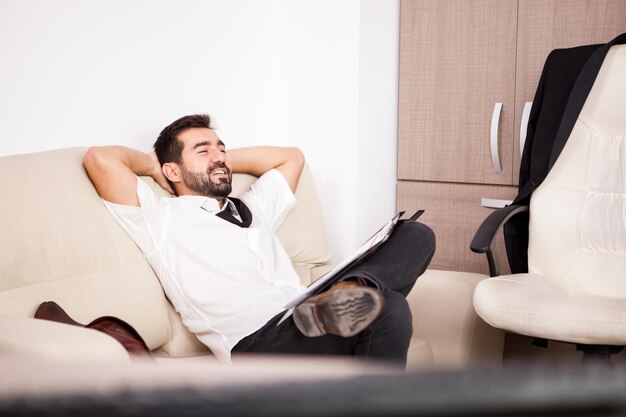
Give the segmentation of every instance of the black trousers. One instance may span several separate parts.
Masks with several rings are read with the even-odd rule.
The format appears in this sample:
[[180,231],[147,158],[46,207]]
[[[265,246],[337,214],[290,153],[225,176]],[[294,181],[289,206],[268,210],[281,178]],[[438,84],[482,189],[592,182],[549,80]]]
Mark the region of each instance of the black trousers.
[[383,310],[379,316],[367,329],[356,335],[348,338],[332,335],[326,335],[312,338],[304,336],[297,328],[291,318],[276,326],[284,314],[278,314],[257,331],[241,340],[232,350],[234,360],[239,353],[338,355],[349,355],[368,359],[393,361],[403,366],[406,364],[407,353],[412,332],[412,317],[405,297],[413,287],[417,279],[426,269],[434,253],[435,247],[435,235],[428,226],[418,222],[400,221],[387,241],[373,254],[346,272],[340,279],[362,276],[367,278],[379,288],[385,299]]

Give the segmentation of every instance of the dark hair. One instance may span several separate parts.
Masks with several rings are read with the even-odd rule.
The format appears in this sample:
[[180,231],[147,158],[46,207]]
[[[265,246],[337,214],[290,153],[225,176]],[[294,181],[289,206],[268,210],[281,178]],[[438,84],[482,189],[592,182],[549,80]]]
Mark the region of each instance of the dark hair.
[[197,114],[182,117],[167,126],[162,130],[154,144],[154,149],[159,161],[161,165],[168,162],[173,162],[178,164],[182,163],[181,157],[184,145],[178,138],[179,134],[191,128],[207,128],[213,130],[211,123],[211,117],[207,114]]

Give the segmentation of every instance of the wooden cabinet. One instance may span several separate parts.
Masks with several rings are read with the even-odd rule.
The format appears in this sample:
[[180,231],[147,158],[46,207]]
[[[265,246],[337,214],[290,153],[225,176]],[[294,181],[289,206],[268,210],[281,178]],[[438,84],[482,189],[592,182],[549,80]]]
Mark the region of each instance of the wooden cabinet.
[[478,224],[491,211],[481,206],[482,198],[511,200],[516,194],[521,145],[520,134],[533,98],[545,59],[552,49],[606,42],[626,30],[626,0],[401,0],[400,31],[398,163],[398,210],[428,209],[422,219],[437,232],[437,251],[431,265],[434,268],[480,272],[488,272],[483,256],[471,254],[469,244]]
[[469,1],[447,0],[421,0],[401,2],[399,85],[398,178],[403,179],[472,183],[512,184],[512,141],[501,141],[500,153],[502,172],[495,172],[490,155],[490,127],[495,102],[503,103],[499,132],[512,131],[515,82],[515,56],[517,9],[517,0],[485,0]]
[[[472,253],[469,249],[469,245],[478,227],[492,210],[476,204],[487,193],[498,199],[510,199],[515,193],[515,188],[508,186],[470,185],[465,184],[406,181],[399,181],[397,189],[397,205],[411,214],[418,209],[426,209],[420,220],[429,225],[434,231],[436,238],[436,251],[429,267],[435,269],[488,272],[487,263],[485,255]],[[497,246],[501,255],[499,259],[502,271],[510,271],[505,256],[503,239],[500,235],[497,240]],[[457,244],[461,242],[466,244]]]

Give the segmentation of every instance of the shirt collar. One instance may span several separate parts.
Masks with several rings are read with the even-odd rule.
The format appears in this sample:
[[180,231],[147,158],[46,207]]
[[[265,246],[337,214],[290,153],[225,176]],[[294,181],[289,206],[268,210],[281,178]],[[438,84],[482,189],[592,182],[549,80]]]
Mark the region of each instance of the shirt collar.
[[235,205],[230,199],[226,198],[226,201],[222,208],[219,207],[219,202],[215,199],[210,197],[190,195],[184,195],[178,197],[184,199],[194,205],[198,207],[203,209],[212,214],[216,214],[223,211],[227,209],[230,210],[230,213],[237,218],[240,218],[240,215]]

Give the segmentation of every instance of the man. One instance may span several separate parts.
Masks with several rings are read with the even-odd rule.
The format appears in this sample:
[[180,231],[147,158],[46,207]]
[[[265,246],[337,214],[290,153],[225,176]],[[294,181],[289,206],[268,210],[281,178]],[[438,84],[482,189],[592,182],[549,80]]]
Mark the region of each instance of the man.
[[[230,359],[231,353],[246,352],[355,355],[366,358],[392,360],[404,365],[412,329],[411,316],[405,298],[417,278],[426,268],[434,251],[434,236],[428,227],[416,222],[406,222],[398,225],[387,242],[372,256],[346,273],[340,282],[325,292],[309,299],[296,309],[292,318],[278,325],[285,304],[304,290],[287,254],[274,233],[295,203],[294,193],[304,165],[304,157],[297,148],[255,147],[228,151],[213,129],[208,115],[192,115],[178,119],[161,131],[151,154],[116,146],[90,148],[84,158],[84,165],[96,189],[113,215],[141,249],[160,280],[166,294],[181,316],[184,324],[221,359]],[[260,177],[241,199],[230,198],[232,172],[248,173]],[[137,179],[138,175],[147,175],[178,198],[158,198],[144,182]]]

